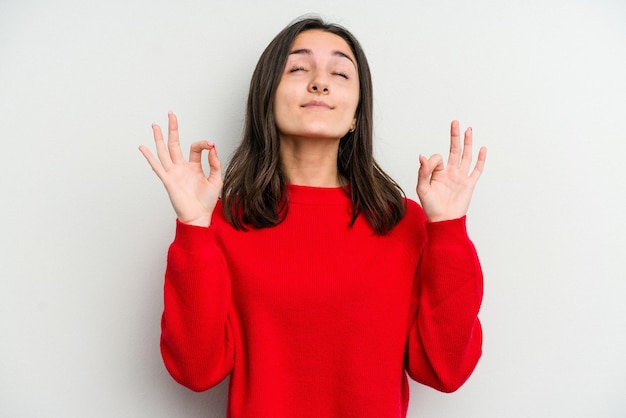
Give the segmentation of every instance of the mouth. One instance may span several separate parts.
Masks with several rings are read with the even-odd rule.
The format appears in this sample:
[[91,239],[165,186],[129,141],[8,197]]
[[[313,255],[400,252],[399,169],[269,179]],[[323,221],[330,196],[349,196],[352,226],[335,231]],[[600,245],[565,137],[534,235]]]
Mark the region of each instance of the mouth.
[[301,106],[308,109],[313,109],[328,110],[332,109],[332,106],[322,101],[314,101],[316,100],[308,102]]

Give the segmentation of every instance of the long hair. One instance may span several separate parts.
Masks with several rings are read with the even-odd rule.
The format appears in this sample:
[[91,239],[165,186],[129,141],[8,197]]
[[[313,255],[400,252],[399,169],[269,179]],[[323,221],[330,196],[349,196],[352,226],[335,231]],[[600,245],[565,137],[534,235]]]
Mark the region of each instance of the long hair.
[[271,41],[259,59],[251,79],[242,141],[235,151],[225,173],[223,193],[223,205],[225,217],[236,229],[245,230],[247,225],[259,228],[275,226],[285,218],[288,209],[287,180],[281,168],[279,135],[274,116],[274,99],[292,45],[298,34],[310,30],[320,30],[337,35],[346,41],[356,58],[360,85],[359,103],[356,112],[356,128],[354,132],[349,132],[340,140],[337,161],[338,173],[348,181],[349,187],[343,188],[350,196],[352,207],[351,226],[361,214],[367,219],[376,234],[383,235],[390,231],[400,220],[405,212],[404,194],[399,185],[382,170],[373,158],[373,96],[371,75],[365,54],[355,37],[340,25],[326,23],[318,18],[306,18],[297,21],[284,29]]

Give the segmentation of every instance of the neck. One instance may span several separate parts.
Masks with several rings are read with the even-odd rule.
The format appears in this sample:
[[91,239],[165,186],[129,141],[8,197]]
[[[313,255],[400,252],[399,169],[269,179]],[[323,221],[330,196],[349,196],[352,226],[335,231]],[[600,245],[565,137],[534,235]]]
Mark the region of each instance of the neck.
[[280,149],[282,169],[286,176],[289,183],[296,185],[310,186],[315,187],[337,187],[343,185],[337,169],[337,161],[339,140],[315,139],[301,139],[281,138],[281,149]]

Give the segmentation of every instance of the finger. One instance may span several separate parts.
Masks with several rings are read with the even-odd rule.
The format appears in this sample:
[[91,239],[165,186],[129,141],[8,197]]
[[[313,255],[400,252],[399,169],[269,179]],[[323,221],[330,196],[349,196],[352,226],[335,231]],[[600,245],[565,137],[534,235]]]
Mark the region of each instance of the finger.
[[478,180],[484,170],[484,168],[486,160],[487,152],[487,148],[485,147],[481,147],[479,151],[477,162],[470,176],[476,181]]
[[460,165],[461,153],[460,132],[459,123],[456,119],[451,123],[450,134],[450,152],[448,161],[448,165],[456,167]]
[[423,156],[419,156],[420,163],[420,167],[418,173],[418,190],[421,186],[426,188],[430,183],[431,178],[433,173],[437,170],[443,169],[443,159],[440,155],[436,154],[427,159]]
[[170,156],[164,141],[161,129],[159,125],[153,124],[152,126],[155,143],[158,157],[161,163],[166,170],[172,163]]
[[217,154],[217,150],[214,144],[209,151],[208,160],[210,169],[210,173],[208,179],[210,182],[221,185],[222,183],[222,167],[221,162]]
[[204,150],[209,150],[214,146],[207,141],[199,141],[192,143],[190,148],[189,159],[189,163],[201,163],[201,155]]
[[438,171],[444,170],[444,165],[442,156],[438,154],[435,154],[429,158],[428,161],[429,166],[430,164],[431,175]]
[[460,167],[464,173],[468,173],[471,164],[472,158],[473,131],[471,127],[465,131],[464,138],[464,143],[463,150]]
[[158,177],[162,179],[165,171],[161,163],[156,159],[148,148],[143,145],[139,147],[139,150],[142,154]]
[[171,161],[174,163],[180,163],[184,162],[184,158],[183,158],[179,140],[178,123],[176,115],[172,112],[168,112],[168,144],[167,144]]

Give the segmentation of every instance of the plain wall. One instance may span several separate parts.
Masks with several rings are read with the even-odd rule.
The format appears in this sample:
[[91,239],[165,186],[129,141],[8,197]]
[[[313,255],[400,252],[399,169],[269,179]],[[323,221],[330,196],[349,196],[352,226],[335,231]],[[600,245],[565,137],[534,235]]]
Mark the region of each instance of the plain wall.
[[454,118],[473,128],[476,143],[490,148],[485,172],[478,185],[468,217],[468,229],[481,257],[485,275],[485,297],[481,314],[485,335],[483,357],[471,379],[455,394],[442,394],[413,382],[409,417],[626,417],[626,242],[624,157],[626,153],[626,3],[621,0],[408,1],[398,2],[275,0],[271,2],[199,0],[156,1],[0,0],[0,375],[0,417],[224,417],[228,384],[198,395],[176,384],[164,370],[158,349],[165,254],[174,232],[174,215],[163,187],[136,148],[142,143],[152,146],[151,123],[165,124],[168,109],[178,113],[184,147],[201,138],[216,141],[225,160],[239,139],[249,79],[258,56],[275,34],[295,18],[311,11],[346,26],[359,38],[369,58],[375,85],[376,154],[380,163],[414,199],[418,154],[447,153],[449,123]]

